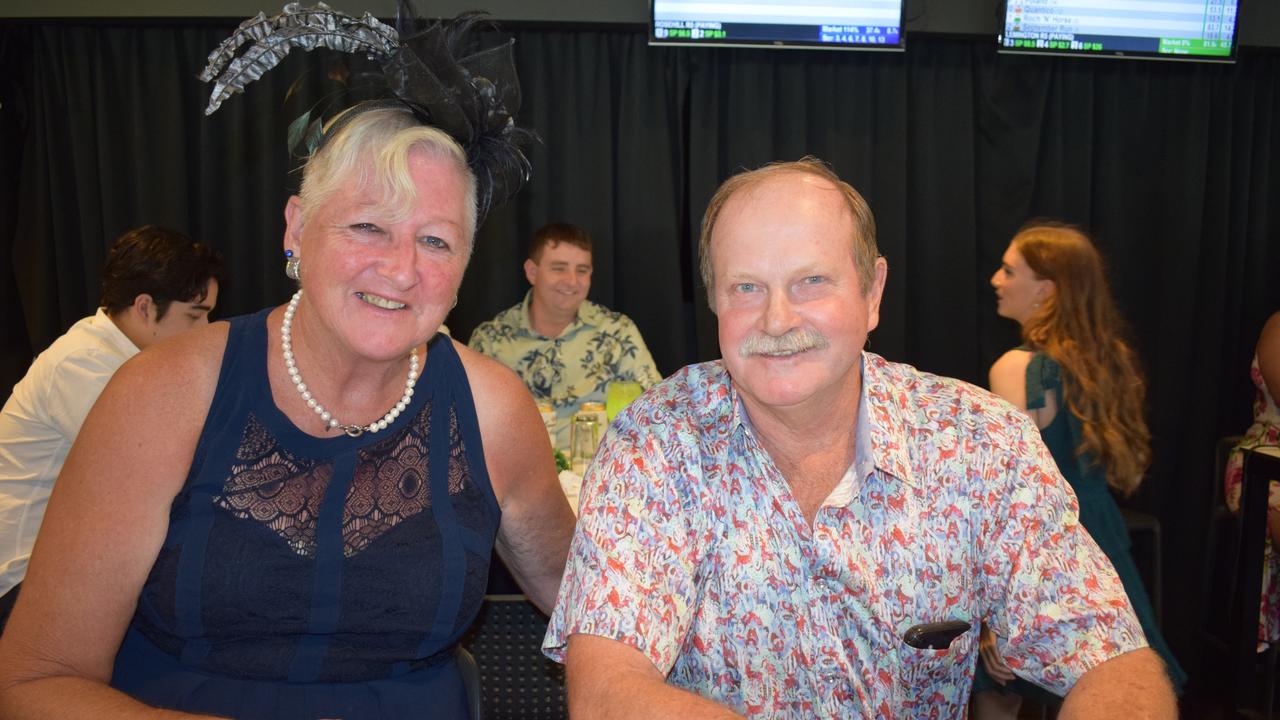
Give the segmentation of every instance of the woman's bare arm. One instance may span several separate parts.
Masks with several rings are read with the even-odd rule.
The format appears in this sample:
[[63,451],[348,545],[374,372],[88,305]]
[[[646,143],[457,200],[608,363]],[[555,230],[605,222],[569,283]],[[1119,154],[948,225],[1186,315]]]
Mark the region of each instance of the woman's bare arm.
[[558,481],[553,453],[546,431],[533,399],[518,376],[501,364],[455,343],[464,363],[473,392],[484,445],[485,460],[496,496],[502,509],[502,519],[496,547],[504,562],[535,605],[549,613],[554,604],[566,560],[575,519]]
[[1259,338],[1256,351],[1262,376],[1269,395],[1280,402],[1280,311],[1271,316],[1264,326]]
[[14,612],[0,642],[0,717],[21,720],[28,718],[163,718],[191,716],[152,709],[108,687],[116,653],[135,610],[138,595],[166,535],[171,501],[184,484],[212,396],[228,329],[221,323],[177,337],[138,355],[117,371],[90,413],[56,483]]

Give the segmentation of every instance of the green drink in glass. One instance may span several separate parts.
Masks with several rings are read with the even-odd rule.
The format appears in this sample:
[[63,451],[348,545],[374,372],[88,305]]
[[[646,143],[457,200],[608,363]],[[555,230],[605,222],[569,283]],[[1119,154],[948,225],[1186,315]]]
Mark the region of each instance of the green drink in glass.
[[606,391],[606,413],[608,421],[612,422],[616,415],[642,393],[642,387],[638,382],[630,381],[613,381],[608,384]]

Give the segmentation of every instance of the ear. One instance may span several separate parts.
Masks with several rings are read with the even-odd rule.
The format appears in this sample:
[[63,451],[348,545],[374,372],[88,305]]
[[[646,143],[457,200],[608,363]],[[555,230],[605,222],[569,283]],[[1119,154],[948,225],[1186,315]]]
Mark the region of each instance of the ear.
[[155,308],[154,299],[148,293],[143,293],[136,296],[129,311],[134,314],[139,321],[146,325],[153,324],[154,320]]
[[536,275],[537,264],[531,259],[526,259],[523,265],[526,278],[531,286],[535,284],[534,282]]
[[305,224],[303,216],[301,201],[299,196],[295,195],[289,198],[284,211],[286,226],[283,243],[284,250],[293,252],[295,256],[300,256],[301,236]]
[[1042,301],[1053,298],[1056,294],[1056,284],[1054,280],[1048,278],[1039,280],[1039,285],[1037,289],[1037,298]]
[[880,317],[879,310],[884,289],[886,284],[888,267],[885,258],[879,256],[875,261],[872,287],[866,295],[868,317],[867,322],[867,332],[874,330],[878,325]]

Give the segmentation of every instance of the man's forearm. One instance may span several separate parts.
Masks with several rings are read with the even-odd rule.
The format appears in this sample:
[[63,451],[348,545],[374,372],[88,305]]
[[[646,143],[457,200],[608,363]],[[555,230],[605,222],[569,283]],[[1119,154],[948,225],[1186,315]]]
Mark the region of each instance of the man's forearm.
[[1060,720],[1073,720],[1118,718],[1133,719],[1173,719],[1177,717],[1177,703],[1162,661],[1156,653],[1149,648],[1142,648],[1113,658],[1091,669],[1083,675],[1069,693],[1059,714]]
[[595,720],[729,720],[743,717],[721,705],[691,692],[672,686],[661,680],[640,676],[622,671],[601,672],[593,681],[582,684],[570,682],[569,707],[571,717]]
[[727,720],[741,717],[722,705],[692,693],[667,684],[664,677],[643,654],[631,647],[610,639],[585,635],[575,635],[570,638],[565,665],[570,716],[577,720],[584,718],[595,720],[666,719]]

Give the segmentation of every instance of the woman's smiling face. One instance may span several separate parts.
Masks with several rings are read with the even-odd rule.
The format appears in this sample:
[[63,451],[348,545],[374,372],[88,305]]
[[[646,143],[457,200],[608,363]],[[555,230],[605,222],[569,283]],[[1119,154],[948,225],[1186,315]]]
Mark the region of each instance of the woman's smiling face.
[[454,303],[470,253],[467,204],[468,179],[455,160],[415,148],[408,156],[408,168],[417,196],[408,211],[390,206],[383,190],[359,183],[358,172],[343,188],[304,217],[300,198],[292,198],[286,210],[287,226],[284,246],[300,258],[301,283],[306,292],[299,319],[304,327],[317,324],[326,338],[315,337],[312,342],[334,343],[334,350],[344,349],[367,361],[383,361],[401,358],[436,332]]

